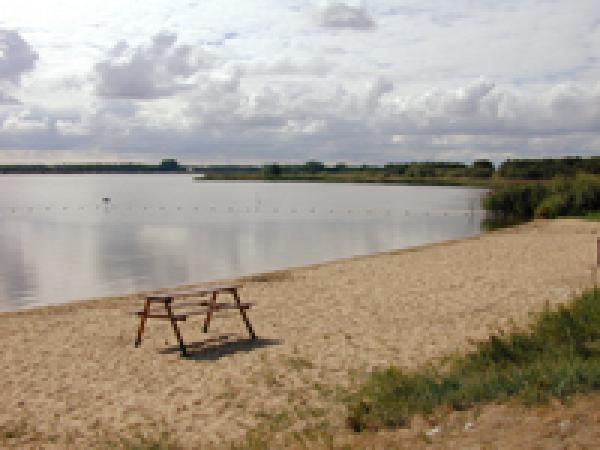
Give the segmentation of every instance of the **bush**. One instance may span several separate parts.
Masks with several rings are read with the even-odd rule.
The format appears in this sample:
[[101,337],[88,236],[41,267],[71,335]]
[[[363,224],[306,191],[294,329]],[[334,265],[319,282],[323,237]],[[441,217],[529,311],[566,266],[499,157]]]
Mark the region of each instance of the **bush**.
[[483,199],[483,206],[489,213],[489,219],[495,222],[511,224],[530,220],[535,217],[552,218],[563,216],[585,215],[589,212],[600,210],[600,177],[586,174],[580,174],[573,178],[557,178],[548,183],[507,184],[493,190]]
[[567,213],[567,207],[569,203],[568,197],[562,194],[552,194],[543,200],[535,209],[534,216],[540,218],[554,218]]
[[512,219],[527,220],[533,219],[536,208],[548,194],[548,189],[542,183],[528,183],[526,184],[515,184],[505,185],[490,192],[483,200],[483,207],[493,215],[506,220]]

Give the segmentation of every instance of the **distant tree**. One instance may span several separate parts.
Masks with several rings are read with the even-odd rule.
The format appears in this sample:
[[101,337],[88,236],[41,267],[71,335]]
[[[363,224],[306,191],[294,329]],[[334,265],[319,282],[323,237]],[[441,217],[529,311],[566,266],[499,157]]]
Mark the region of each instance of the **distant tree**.
[[338,172],[345,172],[348,168],[347,164],[343,162],[339,162],[334,166],[333,171]]
[[479,159],[474,161],[472,165],[472,169],[469,171],[469,175],[476,177],[491,177],[495,170],[494,165],[490,160],[484,159]]
[[159,166],[159,170],[164,171],[175,171],[180,169],[180,166],[176,159],[163,159],[160,164]]
[[494,170],[494,165],[490,160],[484,159],[478,159],[473,162],[473,168],[485,169]]
[[311,174],[322,172],[325,170],[325,165],[321,162],[313,160],[309,160],[311,161],[306,162],[304,166],[304,171]]
[[416,163],[409,165],[404,174],[411,177],[432,177],[436,176],[436,170],[434,165],[425,163]]
[[263,177],[268,178],[276,178],[280,176],[281,174],[281,169],[280,165],[276,163],[271,163],[273,164],[267,164],[263,166],[263,171],[262,169]]
[[583,173],[600,174],[600,157],[583,158],[579,157],[567,157],[558,159],[518,159],[508,160],[500,165],[499,172],[502,177],[517,179],[550,179],[559,176],[574,176],[578,173]]
[[404,175],[409,165],[410,164],[396,163],[388,163],[384,165],[384,169],[385,173],[397,175]]

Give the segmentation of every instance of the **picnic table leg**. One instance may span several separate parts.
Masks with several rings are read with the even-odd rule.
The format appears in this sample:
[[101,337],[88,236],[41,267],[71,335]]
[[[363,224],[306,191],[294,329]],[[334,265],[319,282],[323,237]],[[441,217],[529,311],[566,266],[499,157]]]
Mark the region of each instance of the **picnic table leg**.
[[145,324],[150,307],[150,302],[147,298],[146,300],[143,312],[141,316],[140,317],[140,324],[138,328],[137,336],[135,342],[135,347],[139,347],[140,346],[144,330]]
[[165,300],[164,305],[171,322],[175,335],[178,341],[181,353],[181,356],[186,357],[187,355],[187,351],[175,319],[173,316],[171,305],[171,300]]
[[238,308],[241,316],[245,324],[252,339],[256,339],[256,336],[252,326],[244,310],[241,306],[241,304],[239,296],[236,289],[235,288],[232,292],[236,305]]
[[203,328],[203,332],[207,334],[210,323],[213,311],[214,310],[216,309],[216,301],[217,293],[215,290],[213,293],[212,291],[212,296],[210,301],[208,305],[208,308],[206,317]]

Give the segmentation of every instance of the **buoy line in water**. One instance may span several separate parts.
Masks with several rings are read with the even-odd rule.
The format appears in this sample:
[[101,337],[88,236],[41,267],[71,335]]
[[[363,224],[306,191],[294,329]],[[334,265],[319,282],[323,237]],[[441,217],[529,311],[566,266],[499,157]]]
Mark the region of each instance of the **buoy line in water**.
[[328,216],[332,215],[357,216],[423,216],[440,217],[463,216],[473,216],[484,211],[476,209],[454,210],[431,210],[382,208],[382,209],[371,208],[367,209],[339,208],[324,207],[318,208],[314,206],[310,207],[289,207],[275,206],[271,207],[259,206],[191,206],[167,206],[163,205],[153,206],[146,205],[142,206],[120,205],[111,203],[84,205],[25,206],[8,206],[0,207],[0,213],[9,214],[43,212],[69,212],[102,211],[107,213],[114,212],[166,212],[170,213],[177,212],[181,213],[188,212],[218,214],[299,214]]

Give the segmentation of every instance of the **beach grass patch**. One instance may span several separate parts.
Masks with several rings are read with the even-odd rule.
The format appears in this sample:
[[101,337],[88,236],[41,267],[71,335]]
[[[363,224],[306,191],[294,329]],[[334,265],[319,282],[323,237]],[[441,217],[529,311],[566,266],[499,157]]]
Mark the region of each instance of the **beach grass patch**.
[[154,435],[147,435],[141,434],[131,437],[120,437],[117,439],[106,442],[105,448],[123,450],[180,450],[183,448],[177,441],[173,439],[172,434],[168,432],[161,432]]
[[27,422],[23,421],[17,421],[19,422],[14,422],[0,425],[0,440],[8,440],[19,439],[26,436],[31,433],[31,428]]
[[600,289],[595,288],[576,298],[567,306],[562,305],[554,309],[547,307],[527,330],[492,336],[487,340],[478,344],[475,350],[462,357],[454,359],[443,369],[430,368],[414,372],[406,372],[394,366],[372,372],[367,380],[350,396],[348,422],[350,427],[356,431],[371,430],[392,427],[407,426],[415,414],[432,414],[436,409],[465,410],[481,403],[503,401],[516,397],[529,404],[536,404],[554,398],[564,401],[574,394],[600,390]]
[[292,369],[297,371],[301,371],[305,369],[312,369],[314,366],[312,362],[306,358],[301,356],[294,356],[292,357],[288,357],[286,360],[287,365]]

